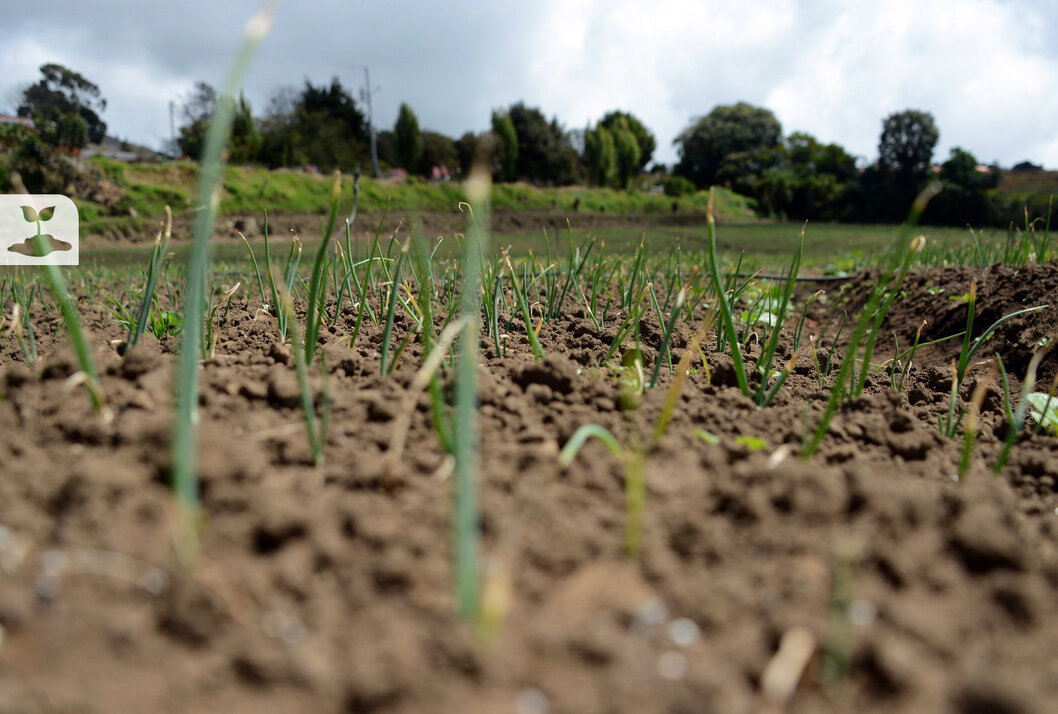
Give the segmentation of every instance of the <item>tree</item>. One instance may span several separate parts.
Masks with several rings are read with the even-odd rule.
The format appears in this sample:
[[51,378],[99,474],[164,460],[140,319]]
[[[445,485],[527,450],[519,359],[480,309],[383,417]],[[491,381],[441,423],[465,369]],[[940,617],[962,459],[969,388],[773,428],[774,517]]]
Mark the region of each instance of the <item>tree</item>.
[[765,191],[769,197],[772,212],[788,217],[803,220],[814,219],[837,220],[843,211],[847,189],[858,179],[856,160],[838,144],[823,144],[807,133],[796,132],[785,138],[785,158],[781,171],[788,174],[789,181],[784,184],[774,172],[767,178]]
[[515,181],[519,151],[518,136],[509,113],[497,110],[492,112],[491,123],[492,131],[498,143],[497,149],[499,161],[498,178],[503,181]]
[[423,138],[416,115],[406,103],[401,103],[394,131],[394,146],[399,164],[403,168],[410,173],[418,172],[423,154]]
[[539,109],[529,107],[520,102],[509,107],[507,114],[516,133],[518,152],[515,163],[515,178],[539,184],[565,185],[573,181],[578,159],[566,133],[555,118],[549,123]]
[[467,131],[459,139],[455,141],[455,148],[457,156],[457,165],[460,174],[465,177],[469,175],[474,166],[474,162],[478,160],[479,154],[480,138],[472,132]]
[[585,137],[585,153],[589,181],[594,184],[600,186],[610,185],[616,175],[617,161],[616,149],[613,135],[605,126],[599,125],[593,130],[587,130]]
[[714,184],[717,179],[717,173],[725,157],[738,152],[754,152],[778,145],[782,137],[782,126],[770,110],[755,107],[746,103],[739,103],[735,105],[722,105],[715,108],[707,115],[698,118],[676,138],[680,160],[676,168],[676,173],[684,176],[701,188]]
[[17,112],[20,117],[32,117],[39,126],[48,126],[51,132],[49,139],[60,145],[72,148],[81,148],[89,142],[101,142],[105,136],[106,125],[99,116],[106,108],[106,100],[102,97],[99,87],[78,73],[59,64],[45,64],[40,67],[42,79],[23,90]]
[[228,146],[229,155],[228,160],[233,163],[245,163],[255,161],[262,146],[262,138],[252,114],[251,105],[241,92],[239,99],[235,106],[235,113],[233,118],[232,131]]
[[625,126],[635,137],[640,154],[636,172],[641,173],[651,160],[656,147],[656,140],[654,134],[637,118],[632,114],[618,110],[609,112],[599,121],[599,125],[613,131],[618,122],[623,120]]
[[334,77],[329,85],[315,86],[307,79],[302,89],[281,89],[272,99],[268,115],[262,122],[263,145],[260,158],[270,167],[312,165],[325,172],[338,168],[347,171],[353,171],[368,159],[368,131],[365,117],[351,96],[338,79]]
[[636,136],[630,128],[625,117],[620,117],[615,122],[612,129],[617,159],[617,180],[619,188],[628,188],[633,178],[637,176],[641,167],[640,163],[641,153]]
[[914,110],[906,110],[891,115],[884,120],[879,145],[879,167],[883,170],[895,173],[904,179],[911,179],[922,176],[931,165],[933,151],[939,139],[939,133],[931,113]]
[[[183,103],[182,112],[185,124],[180,127],[177,145],[181,153],[196,160],[200,159],[203,151],[208,130],[219,101],[215,89],[206,82],[198,82]],[[262,137],[253,118],[250,104],[244,95],[240,94],[239,101],[235,103],[231,137],[228,146],[228,160],[233,163],[244,163],[256,160],[262,148]]]
[[452,139],[442,134],[426,130],[422,135],[423,148],[418,168],[420,174],[429,177],[434,167],[442,167],[452,171],[458,170],[459,164],[459,158],[455,143]]
[[839,145],[834,143],[824,145],[809,134],[802,132],[795,132],[786,138],[785,143],[788,160],[798,174],[804,176],[815,176],[829,174],[840,182],[846,182],[854,179],[857,175],[856,160]]
[[995,221],[994,211],[986,191],[998,185],[1000,174],[999,169],[978,170],[979,163],[974,155],[957,146],[951,149],[950,158],[942,164],[940,174],[943,190],[930,201],[922,218],[924,222],[947,225],[972,225],[978,226]]
[[400,160],[397,153],[394,132],[390,130],[382,130],[376,132],[376,149],[379,162],[387,167],[400,166]]

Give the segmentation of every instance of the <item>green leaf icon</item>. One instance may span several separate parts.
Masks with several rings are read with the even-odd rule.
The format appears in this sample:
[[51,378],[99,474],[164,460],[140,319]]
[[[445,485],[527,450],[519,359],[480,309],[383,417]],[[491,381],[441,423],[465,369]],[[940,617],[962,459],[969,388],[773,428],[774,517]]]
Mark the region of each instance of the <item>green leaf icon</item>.
[[54,216],[55,206],[51,206],[46,208],[39,211],[39,220],[44,221],[48,221]]
[[29,206],[21,206],[24,216],[25,220],[28,222],[35,222],[39,220],[37,211]]

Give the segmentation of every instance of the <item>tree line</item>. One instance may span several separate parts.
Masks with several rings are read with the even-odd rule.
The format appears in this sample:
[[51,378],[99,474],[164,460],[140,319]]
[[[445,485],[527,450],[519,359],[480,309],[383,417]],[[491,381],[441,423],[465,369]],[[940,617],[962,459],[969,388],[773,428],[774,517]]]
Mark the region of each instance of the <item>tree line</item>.
[[[876,161],[865,167],[836,142],[827,144],[802,131],[786,135],[772,111],[745,103],[717,106],[707,114],[694,118],[674,141],[679,159],[672,168],[653,162],[657,137],[640,119],[627,112],[615,109],[585,128],[569,129],[536,108],[520,102],[492,111],[489,130],[453,138],[423,128],[413,108],[402,102],[394,127],[376,132],[377,153],[381,166],[425,177],[461,177],[477,162],[489,167],[496,181],[556,185],[584,184],[630,190],[657,185],[674,198],[718,184],[755,199],[761,214],[785,219],[870,222],[903,221],[915,196],[930,181],[940,181],[944,189],[928,206],[925,221],[949,224],[1002,225],[1019,216],[1024,206],[993,190],[1001,177],[997,166],[983,172],[972,153],[959,147],[937,168],[933,154],[941,134],[931,113],[911,109],[893,113],[883,120]],[[228,159],[233,163],[257,163],[271,168],[312,166],[319,170],[352,172],[370,164],[370,134],[367,118],[347,87],[336,78],[319,86],[306,78],[302,86],[276,90],[262,116],[255,116],[246,97],[238,97]],[[99,116],[107,105],[98,87],[76,72],[52,63],[41,68],[42,78],[22,92],[18,114],[35,119],[36,133],[9,127],[0,130],[0,144],[14,168],[29,169],[56,149],[80,147],[102,138],[107,127]],[[218,97],[212,86],[200,81],[182,103],[180,131],[171,152],[198,158]]]
[[[1002,225],[1017,217],[1024,206],[993,191],[1001,176],[997,165],[983,171],[975,156],[958,146],[938,168],[933,160],[940,133],[931,113],[911,109],[894,113],[883,119],[876,162],[864,167],[839,144],[822,142],[803,131],[786,135],[772,111],[745,103],[719,106],[692,121],[674,141],[680,160],[671,168],[652,162],[657,147],[655,134],[637,117],[620,109],[608,112],[593,126],[570,130],[537,109],[520,102],[493,111],[487,132],[466,132],[457,139],[423,129],[413,108],[402,102],[393,128],[376,133],[378,157],[383,166],[422,176],[466,175],[477,160],[490,166],[494,181],[555,185],[585,184],[631,190],[643,184],[657,185],[674,198],[718,184],[755,199],[761,214],[784,219],[859,222],[902,222],[915,197],[928,182],[940,181],[944,189],[928,206],[922,220],[939,224]],[[335,77],[329,85],[314,86],[308,79],[300,89],[280,89],[263,117],[256,121],[242,98],[230,155],[233,162],[256,162],[272,167],[311,165],[321,170],[355,170],[369,161],[369,136],[366,119],[348,90]],[[208,86],[201,83],[185,107],[186,125],[181,129],[180,148],[188,156],[196,156],[216,98]]]

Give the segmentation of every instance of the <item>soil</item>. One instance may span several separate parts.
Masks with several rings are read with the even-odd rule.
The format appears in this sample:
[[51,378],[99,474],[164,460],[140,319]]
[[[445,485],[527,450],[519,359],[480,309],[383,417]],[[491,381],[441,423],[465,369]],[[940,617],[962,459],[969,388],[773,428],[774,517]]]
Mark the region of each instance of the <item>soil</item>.
[[[647,493],[642,549],[635,559],[623,554],[624,466],[601,445],[590,441],[567,470],[558,467],[558,451],[583,423],[604,424],[627,445],[645,444],[673,378],[667,371],[633,414],[618,410],[618,379],[599,363],[615,330],[612,320],[602,336],[575,308],[540,331],[547,359],[534,363],[524,335],[512,324],[508,355],[500,359],[486,340],[479,369],[482,561],[493,626],[476,629],[458,616],[451,582],[451,469],[432,430],[426,396],[407,395],[421,355],[413,343],[389,378],[378,377],[381,329],[369,324],[354,350],[344,340],[354,315],[346,314],[321,338],[331,407],[324,468],[312,467],[290,352],[257,302],[234,303],[223,319],[215,357],[202,366],[199,435],[203,522],[202,552],[188,569],[174,561],[168,451],[174,340],[150,337],[122,358],[115,344],[122,332],[99,307],[83,304],[112,418],[97,417],[72,377],[76,363],[52,316],[40,319],[42,361],[26,366],[12,335],[0,335],[0,632],[0,712],[509,712],[513,714],[633,712],[934,712],[1024,714],[1054,711],[1058,688],[1058,439],[1042,433],[1020,441],[1000,477],[990,471],[1006,429],[997,387],[985,397],[978,440],[968,474],[957,478],[961,442],[940,436],[936,418],[946,409],[957,339],[920,352],[903,392],[891,389],[888,374],[871,375],[866,393],[839,411],[818,455],[803,462],[795,452],[827,401],[806,350],[773,404],[761,411],[736,388],[729,358],[706,346],[710,370],[696,369],[685,381],[669,430],[645,458]],[[930,321],[922,341],[962,330],[966,305],[956,300],[977,276],[978,331],[1014,309],[1055,301],[1058,264],[1021,269],[935,270],[911,275],[884,331],[908,346],[922,317]],[[1037,342],[1055,332],[1058,316],[1054,307],[1004,323],[981,355],[1002,354],[1014,395]],[[805,334],[820,334],[841,307],[861,304],[872,277],[865,275],[814,304]],[[662,326],[650,316],[640,326],[647,366],[656,358]],[[412,429],[403,452],[390,452],[395,424],[410,408]],[[1039,370],[1045,387],[1056,370],[1053,352]],[[705,443],[694,430],[710,432],[719,443]]]

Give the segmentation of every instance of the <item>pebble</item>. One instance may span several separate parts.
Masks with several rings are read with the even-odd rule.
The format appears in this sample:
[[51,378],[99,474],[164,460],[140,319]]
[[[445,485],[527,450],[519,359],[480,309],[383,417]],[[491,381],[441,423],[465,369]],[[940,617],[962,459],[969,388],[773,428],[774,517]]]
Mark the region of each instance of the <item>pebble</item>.
[[516,705],[516,710],[517,714],[546,714],[549,710],[549,702],[547,697],[541,690],[534,688],[523,689],[517,696]]
[[657,670],[660,676],[671,681],[676,681],[682,679],[686,674],[688,667],[687,660],[683,654],[674,650],[669,650],[662,653],[659,657],[657,663]]
[[641,607],[638,611],[636,618],[639,625],[647,627],[659,626],[668,617],[668,610],[664,603],[659,599],[652,599]]
[[852,603],[849,609],[849,620],[854,626],[861,627],[867,627],[875,622],[877,615],[877,609],[871,601],[861,600],[857,600]]
[[692,620],[688,618],[677,618],[670,623],[668,629],[668,637],[673,644],[680,647],[687,647],[692,645],[698,641],[701,633],[698,625]]

